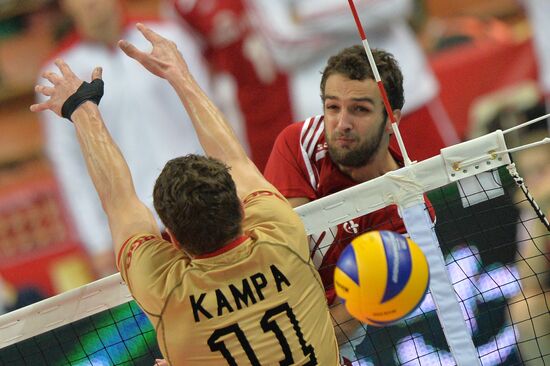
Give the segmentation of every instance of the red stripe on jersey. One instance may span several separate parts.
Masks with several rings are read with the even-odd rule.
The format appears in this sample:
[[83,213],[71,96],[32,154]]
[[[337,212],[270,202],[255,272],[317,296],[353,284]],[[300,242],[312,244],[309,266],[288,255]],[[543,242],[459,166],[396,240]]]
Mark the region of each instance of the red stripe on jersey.
[[314,160],[314,156],[315,148],[319,139],[319,138],[324,130],[323,116],[315,116],[317,117],[312,117],[305,121],[302,127],[300,141],[303,161],[309,176],[309,180],[310,184],[315,191],[317,191],[319,182],[319,173]]
[[260,190],[249,194],[243,201],[243,204],[247,204],[251,199],[256,197],[259,196],[274,196],[280,199],[281,200],[286,202],[286,200],[279,194],[275,192],[264,190]]
[[[142,244],[147,241],[155,238],[155,236],[153,235],[144,235],[137,237],[133,243],[127,255],[127,258],[126,269],[128,269],[130,265],[133,252]],[[120,272],[121,267],[120,262],[122,258],[122,254],[126,246],[129,244],[132,237],[128,238],[121,247],[118,253],[117,257],[117,261],[116,263],[119,270]]]
[[318,116],[308,119],[304,125],[305,128],[302,131],[301,144],[304,150],[308,153],[308,157],[311,159],[313,154],[310,152],[317,142],[318,138],[318,132],[319,128],[323,128],[323,120],[322,116]]

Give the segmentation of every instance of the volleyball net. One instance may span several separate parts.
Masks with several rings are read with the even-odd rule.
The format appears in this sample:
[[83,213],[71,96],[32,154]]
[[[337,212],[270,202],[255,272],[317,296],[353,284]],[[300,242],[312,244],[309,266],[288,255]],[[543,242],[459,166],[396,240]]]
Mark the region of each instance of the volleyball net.
[[[397,205],[408,232],[426,253],[430,266],[430,291],[418,309],[397,324],[383,327],[366,326],[351,318],[337,302],[331,308],[344,365],[550,365],[550,236],[548,224],[532,198],[521,189],[521,174],[515,172],[501,130],[483,137],[444,149],[438,156],[419,162],[325,198],[312,202],[297,209],[311,238],[317,242],[316,250],[325,251],[336,239],[348,241],[359,234],[356,223],[365,214]],[[0,317],[0,365],[151,365],[161,356],[156,344],[154,329],[132,299],[127,288],[117,274]],[[392,229],[393,222],[379,222],[368,230]],[[429,216],[432,210],[436,216],[435,226]],[[425,205],[424,192],[430,202]],[[337,235],[343,230],[350,235]]]

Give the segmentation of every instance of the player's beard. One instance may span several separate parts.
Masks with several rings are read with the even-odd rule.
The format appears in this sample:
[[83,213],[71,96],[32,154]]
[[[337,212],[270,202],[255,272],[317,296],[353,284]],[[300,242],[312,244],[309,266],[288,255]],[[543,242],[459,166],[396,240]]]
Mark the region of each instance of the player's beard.
[[355,134],[337,133],[335,132],[328,141],[328,152],[333,162],[339,165],[350,167],[361,167],[366,165],[372,161],[378,152],[384,136],[386,125],[385,119],[383,119],[374,135],[367,137],[365,141],[353,149],[345,149],[337,147],[332,141],[340,137],[360,139]]

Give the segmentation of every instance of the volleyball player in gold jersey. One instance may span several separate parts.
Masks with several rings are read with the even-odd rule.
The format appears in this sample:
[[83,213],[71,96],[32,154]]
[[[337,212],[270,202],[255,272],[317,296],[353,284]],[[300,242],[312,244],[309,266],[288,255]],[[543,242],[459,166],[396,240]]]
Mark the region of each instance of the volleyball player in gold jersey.
[[[73,121],[88,169],[109,220],[118,266],[134,297],[154,325],[162,353],[169,365],[338,365],[338,353],[335,336],[320,280],[311,262],[303,224],[289,204],[272,185],[268,183],[247,156],[222,115],[197,85],[175,45],[139,23],[138,30],[153,44],[152,52],[142,52],[126,41],[119,41],[120,48],[152,73],[167,80],[178,94],[192,121],[207,156],[190,155],[169,161],[158,178],[153,193],[155,208],[163,222],[172,243],[163,240],[150,211],[136,196],[128,166],[106,128],[97,106],[102,94],[101,69],[94,69],[91,83],[82,83],[62,60],[55,61],[61,73],[47,72],[43,76],[53,84],[36,86],[36,91],[50,97],[47,101],[31,106],[32,111],[50,110]],[[156,146],[142,146],[143,154]]]

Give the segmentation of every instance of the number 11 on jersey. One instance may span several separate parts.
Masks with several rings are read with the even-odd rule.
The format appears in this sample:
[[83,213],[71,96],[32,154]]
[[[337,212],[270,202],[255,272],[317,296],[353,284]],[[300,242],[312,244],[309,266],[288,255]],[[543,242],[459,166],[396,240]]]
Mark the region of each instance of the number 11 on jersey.
[[[303,355],[309,358],[309,361],[304,365],[309,366],[318,365],[314,350],[312,346],[307,344],[305,340],[298,321],[292,309],[287,303],[283,303],[266,311],[259,322],[264,333],[273,332],[277,339],[281,348],[283,354],[282,359],[279,363],[281,366],[294,364],[294,358],[286,336],[273,318],[282,313],[286,314],[292,325],[296,336],[298,339]],[[238,364],[227,348],[224,341],[220,341],[220,338],[234,333],[246,354],[252,366],[261,366],[254,351],[242,329],[236,323],[214,331],[208,340],[208,344],[212,352],[221,352],[224,357],[230,366],[237,366]]]

